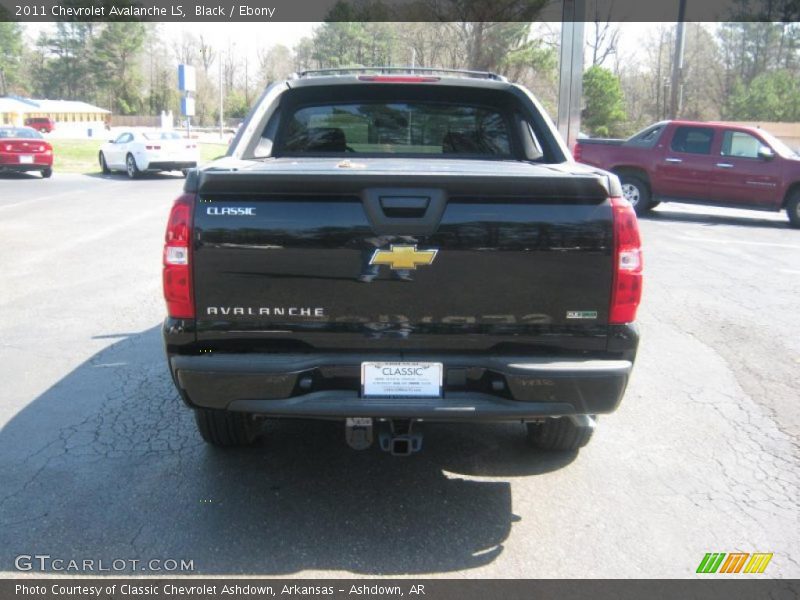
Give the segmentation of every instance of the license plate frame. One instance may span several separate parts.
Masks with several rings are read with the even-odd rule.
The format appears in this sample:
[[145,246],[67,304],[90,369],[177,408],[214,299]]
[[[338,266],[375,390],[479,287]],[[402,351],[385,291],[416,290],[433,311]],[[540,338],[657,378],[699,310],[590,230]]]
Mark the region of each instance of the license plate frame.
[[34,162],[34,156],[32,155],[20,155],[19,158],[19,164],[33,164]]
[[402,361],[368,361],[361,363],[361,397],[369,398],[442,398],[444,368],[442,363],[432,362]]

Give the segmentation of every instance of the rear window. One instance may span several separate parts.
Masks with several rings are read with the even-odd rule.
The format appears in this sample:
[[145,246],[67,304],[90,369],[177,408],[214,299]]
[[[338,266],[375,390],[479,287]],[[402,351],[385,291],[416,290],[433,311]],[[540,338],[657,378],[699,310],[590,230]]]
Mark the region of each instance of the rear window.
[[652,148],[657,143],[666,124],[664,123],[660,123],[649,127],[635,134],[626,141],[626,145],[630,146],[646,148]]
[[178,140],[182,139],[180,134],[176,132],[150,132],[142,134],[144,138],[151,141],[168,140]]
[[4,138],[40,139],[43,137],[35,130],[27,128],[0,128],[0,139]]
[[491,108],[447,103],[381,102],[315,105],[297,108],[290,116],[280,138],[279,146],[282,153],[291,154],[349,153],[382,154],[470,155],[476,156],[509,157],[512,152],[509,126],[503,114]]

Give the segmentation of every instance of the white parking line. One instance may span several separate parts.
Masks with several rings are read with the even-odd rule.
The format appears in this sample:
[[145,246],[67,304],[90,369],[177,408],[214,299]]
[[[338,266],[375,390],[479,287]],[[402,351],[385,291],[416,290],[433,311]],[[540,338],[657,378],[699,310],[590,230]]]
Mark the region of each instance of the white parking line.
[[680,239],[692,241],[709,242],[711,243],[747,245],[754,246],[775,247],[791,249],[800,249],[800,245],[796,244],[787,244],[763,242],[758,242],[739,240],[694,236],[680,236]]

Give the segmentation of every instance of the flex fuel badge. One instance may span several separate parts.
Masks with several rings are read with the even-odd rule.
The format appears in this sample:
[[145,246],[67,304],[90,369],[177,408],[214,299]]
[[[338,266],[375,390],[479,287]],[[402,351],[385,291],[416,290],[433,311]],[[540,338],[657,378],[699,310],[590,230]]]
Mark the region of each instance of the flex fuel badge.
[[597,319],[598,315],[597,311],[567,311],[566,316],[567,319],[578,320],[590,320]]

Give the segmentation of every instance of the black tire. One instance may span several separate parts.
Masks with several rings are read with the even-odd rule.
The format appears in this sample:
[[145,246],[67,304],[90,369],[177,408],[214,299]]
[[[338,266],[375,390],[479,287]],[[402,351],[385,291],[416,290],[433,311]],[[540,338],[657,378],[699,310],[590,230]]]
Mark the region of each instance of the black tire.
[[108,166],[104,156],[103,152],[99,152],[99,161],[101,168],[102,174],[107,175],[111,173],[111,171]]
[[132,154],[128,154],[126,157],[126,173],[130,179],[135,179],[139,177],[141,173]]
[[43,169],[42,168],[41,175],[43,178],[49,178],[51,177],[53,173],[53,169],[50,167],[47,168]]
[[638,215],[645,214],[653,207],[650,188],[647,182],[636,176],[623,173],[619,175],[623,191],[623,197],[629,201]]
[[218,447],[237,447],[248,446],[254,443],[261,433],[261,423],[254,420],[250,414],[208,409],[195,409],[195,419],[197,428],[205,442]]
[[591,439],[594,429],[590,427],[580,427],[567,417],[561,418],[549,418],[542,422],[526,424],[528,440],[531,445],[539,449],[553,451],[575,451],[585,446]]
[[787,216],[788,216],[791,228],[800,228],[800,190],[795,190],[792,194],[787,202],[786,207]]

